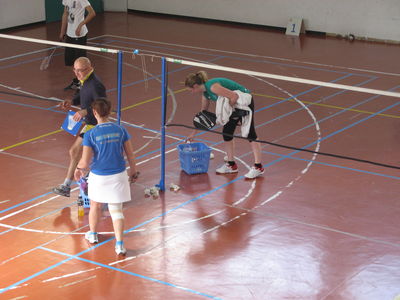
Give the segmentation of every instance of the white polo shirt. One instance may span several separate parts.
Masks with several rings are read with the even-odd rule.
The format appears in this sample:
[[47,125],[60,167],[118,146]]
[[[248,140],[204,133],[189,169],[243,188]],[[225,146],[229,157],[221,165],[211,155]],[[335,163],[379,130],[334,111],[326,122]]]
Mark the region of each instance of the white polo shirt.
[[70,37],[74,38],[81,37],[85,36],[88,32],[87,26],[83,25],[79,36],[75,34],[76,29],[80,23],[84,20],[85,16],[85,11],[87,6],[91,6],[88,0],[63,0],[62,3],[67,9],[68,13],[68,21],[67,30],[66,34]]

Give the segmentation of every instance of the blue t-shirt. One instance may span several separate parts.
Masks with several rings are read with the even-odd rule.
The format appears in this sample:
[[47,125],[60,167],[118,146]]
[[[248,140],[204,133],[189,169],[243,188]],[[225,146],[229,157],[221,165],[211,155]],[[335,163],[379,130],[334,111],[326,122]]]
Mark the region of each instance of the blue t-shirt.
[[97,175],[111,175],[120,173],[126,169],[124,157],[124,149],[123,147],[125,142],[131,138],[125,128],[117,124],[109,122],[98,125],[84,134],[83,142],[83,146],[88,146],[92,148],[94,154],[93,161],[91,164],[91,172]]

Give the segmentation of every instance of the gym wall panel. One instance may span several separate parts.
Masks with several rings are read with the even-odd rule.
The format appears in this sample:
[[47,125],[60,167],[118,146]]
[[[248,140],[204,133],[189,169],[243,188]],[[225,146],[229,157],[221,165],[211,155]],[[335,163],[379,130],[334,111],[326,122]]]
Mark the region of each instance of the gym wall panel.
[[292,0],[203,0],[128,0],[128,9],[152,12],[229,21],[286,28],[290,17],[299,17],[303,18],[306,30],[337,34],[347,34],[351,33],[356,36],[384,40],[400,41],[400,0],[304,0],[300,1]]

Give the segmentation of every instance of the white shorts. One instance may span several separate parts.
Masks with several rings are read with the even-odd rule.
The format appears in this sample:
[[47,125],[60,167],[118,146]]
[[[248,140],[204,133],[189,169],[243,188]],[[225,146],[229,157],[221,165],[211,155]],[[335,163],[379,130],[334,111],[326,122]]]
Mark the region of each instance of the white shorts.
[[122,172],[117,174],[111,175],[97,175],[90,172],[88,179],[88,198],[96,202],[103,203],[120,203],[127,202],[131,200],[131,196],[129,179],[126,170]]

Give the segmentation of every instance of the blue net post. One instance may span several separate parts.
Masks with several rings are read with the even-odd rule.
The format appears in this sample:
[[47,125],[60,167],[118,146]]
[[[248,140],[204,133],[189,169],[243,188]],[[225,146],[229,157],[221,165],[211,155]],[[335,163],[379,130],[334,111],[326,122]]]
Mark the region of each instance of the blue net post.
[[160,148],[161,156],[161,168],[160,181],[158,186],[161,191],[165,191],[165,136],[166,114],[167,92],[167,62],[165,58],[163,56],[162,61],[162,105],[161,128],[161,150]]
[[123,57],[123,53],[124,52],[120,51],[118,53],[118,57],[117,76],[117,81],[118,79],[117,86],[117,97],[118,101],[117,106],[117,120],[118,124],[120,124],[121,118],[121,108],[122,88],[122,67]]

